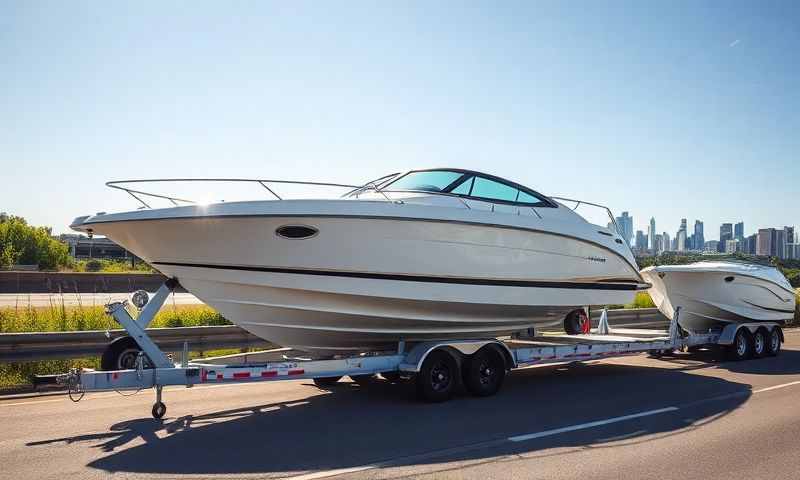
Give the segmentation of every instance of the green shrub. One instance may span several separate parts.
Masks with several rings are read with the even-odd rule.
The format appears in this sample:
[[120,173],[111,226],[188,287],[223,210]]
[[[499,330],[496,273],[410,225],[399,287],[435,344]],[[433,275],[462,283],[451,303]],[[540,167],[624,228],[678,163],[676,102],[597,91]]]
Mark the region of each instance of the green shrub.
[[93,259],[88,261],[87,261],[85,265],[85,271],[88,272],[97,272],[101,271],[103,266],[102,262],[98,260]]
[[625,305],[625,308],[655,308],[656,306],[652,300],[648,292],[637,292],[636,296],[633,302],[629,304]]
[[36,264],[41,270],[53,270],[70,265],[69,249],[67,245],[51,237],[51,228],[29,226],[24,218],[0,213],[0,268],[8,268],[16,264]]

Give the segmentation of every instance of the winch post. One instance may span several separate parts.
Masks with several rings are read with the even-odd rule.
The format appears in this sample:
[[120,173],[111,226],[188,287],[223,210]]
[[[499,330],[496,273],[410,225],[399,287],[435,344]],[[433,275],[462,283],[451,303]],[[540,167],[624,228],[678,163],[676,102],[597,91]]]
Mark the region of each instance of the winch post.
[[107,305],[107,311],[127,332],[136,342],[156,368],[169,368],[174,366],[173,362],[163,353],[147,334],[145,330],[177,284],[176,279],[170,279],[162,285],[154,296],[142,310],[137,319],[132,318],[125,307],[125,302],[115,302]]
[[147,328],[154,318],[157,313],[174,290],[178,284],[177,280],[174,278],[170,278],[163,284],[143,308],[137,318],[136,322],[143,328]]

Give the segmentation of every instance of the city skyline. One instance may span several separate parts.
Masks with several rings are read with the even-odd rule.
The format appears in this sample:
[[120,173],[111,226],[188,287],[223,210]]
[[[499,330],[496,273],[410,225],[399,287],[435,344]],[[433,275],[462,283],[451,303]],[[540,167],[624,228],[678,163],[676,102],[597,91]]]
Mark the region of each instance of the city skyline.
[[[705,234],[704,221],[700,219],[695,219],[693,231],[689,234],[687,218],[682,218],[671,242],[669,234],[664,230],[661,234],[655,233],[656,218],[651,216],[645,231],[641,229],[635,230],[631,247],[640,254],[652,255],[667,252],[741,253],[763,256],[773,256],[783,259],[800,259],[800,238],[794,225],[789,225],[755,228],[753,233],[748,235],[744,221],[724,222],[720,224],[718,237],[709,239]],[[627,226],[633,224],[635,218],[626,210],[623,217],[616,217],[617,224]],[[626,236],[621,230],[620,235]]]

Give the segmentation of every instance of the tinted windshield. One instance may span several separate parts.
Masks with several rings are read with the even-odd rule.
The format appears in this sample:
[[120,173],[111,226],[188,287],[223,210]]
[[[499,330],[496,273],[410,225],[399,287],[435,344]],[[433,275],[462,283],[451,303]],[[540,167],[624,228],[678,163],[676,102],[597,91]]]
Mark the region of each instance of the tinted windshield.
[[444,170],[434,170],[432,171],[423,171],[411,172],[390,184],[389,187],[394,190],[414,190],[436,192],[443,192],[458,179],[464,175],[460,172]]

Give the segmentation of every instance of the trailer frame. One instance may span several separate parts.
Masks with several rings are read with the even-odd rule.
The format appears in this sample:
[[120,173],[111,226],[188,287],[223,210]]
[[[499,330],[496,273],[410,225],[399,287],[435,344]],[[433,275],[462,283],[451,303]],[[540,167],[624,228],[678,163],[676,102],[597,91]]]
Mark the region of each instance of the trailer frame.
[[[287,356],[283,350],[278,361],[247,362],[239,364],[218,364],[212,359],[190,362],[188,358],[189,346],[185,341],[180,363],[176,363],[154,343],[145,330],[179,282],[170,278],[141,309],[136,319],[129,313],[127,301],[109,303],[105,309],[129,334],[140,348],[134,369],[106,371],[75,369],[59,378],[61,383],[68,385],[70,398],[79,401],[85,392],[154,389],[156,398],[151,412],[154,418],[162,418],[167,410],[162,398],[163,387],[175,385],[190,387],[201,384],[311,379],[320,386],[332,384],[345,375],[360,380],[380,374],[396,379],[417,377],[418,390],[427,401],[441,401],[449,399],[454,389],[462,380],[473,395],[488,396],[498,391],[506,373],[514,369],[545,364],[593,360],[645,353],[661,354],[704,345],[722,345],[728,351],[739,352],[743,337],[753,355],[753,337],[760,331],[762,341],[778,339],[777,348],[770,348],[770,354],[777,354],[783,341],[781,326],[773,322],[730,324],[720,331],[704,333],[690,333],[680,327],[680,306],[676,309],[667,331],[628,329],[611,330],[608,324],[607,310],[603,309],[599,325],[593,333],[580,335],[547,335],[510,339],[488,338],[484,339],[427,341],[410,344],[400,340],[395,351],[368,352],[357,355],[317,359]],[[435,383],[450,380],[449,391],[437,391]],[[430,364],[437,363],[439,370],[435,370]]]

